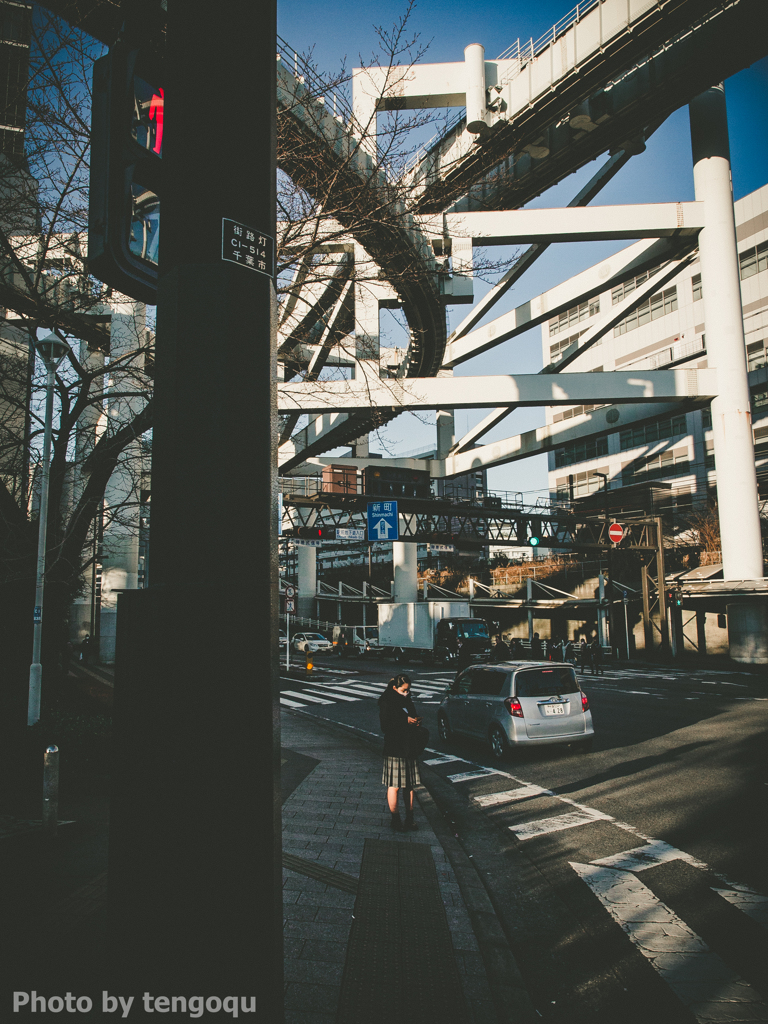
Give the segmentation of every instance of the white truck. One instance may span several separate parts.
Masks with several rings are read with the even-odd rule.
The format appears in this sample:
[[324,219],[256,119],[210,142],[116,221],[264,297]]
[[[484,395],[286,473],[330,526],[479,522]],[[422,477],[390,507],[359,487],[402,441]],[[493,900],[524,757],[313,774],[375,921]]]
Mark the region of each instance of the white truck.
[[416,658],[448,665],[462,665],[488,660],[492,648],[486,620],[471,617],[468,602],[426,601],[405,603],[379,604],[379,643],[383,649],[391,651],[398,662],[405,662]]

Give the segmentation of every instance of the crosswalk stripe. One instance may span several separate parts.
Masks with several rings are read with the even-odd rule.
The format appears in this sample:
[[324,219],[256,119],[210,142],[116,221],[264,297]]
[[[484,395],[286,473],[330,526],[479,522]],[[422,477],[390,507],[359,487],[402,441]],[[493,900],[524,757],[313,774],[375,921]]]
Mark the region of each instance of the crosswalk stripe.
[[592,809],[584,809],[511,826],[508,828],[522,841],[554,832],[561,831],[602,820],[613,821],[611,816]]
[[296,708],[303,708],[307,706],[307,705],[293,701],[281,696],[279,700],[280,700],[280,704],[291,707]]
[[284,690],[280,692],[290,697],[297,697],[313,703],[324,704],[330,704],[334,703],[333,701],[311,696],[307,693],[288,690]]
[[464,760],[460,757],[452,755],[441,755],[440,756],[424,761],[424,764],[431,766],[457,761],[461,761]]
[[371,696],[371,695],[341,684],[334,684],[316,683],[313,685],[321,687],[328,691],[329,695],[338,693],[354,694],[356,699]]
[[492,769],[483,768],[478,770],[447,776],[447,779],[453,783],[464,782],[486,776],[495,775],[502,775],[505,773]]
[[307,693],[312,693],[321,696],[332,696],[339,700],[350,702],[355,702],[361,698],[358,697],[348,696],[342,693],[334,691],[332,693],[327,690],[322,690],[313,689],[304,691]]
[[539,796],[553,796],[553,792],[539,786],[531,784],[520,787],[514,790],[508,790],[496,793],[477,796],[471,798],[472,802],[481,807],[493,807],[508,803],[517,802]]
[[635,875],[601,866],[571,862],[571,867],[585,882],[644,957],[648,959],[663,979],[700,1022],[735,1020],[765,1020],[768,1008],[758,993],[734,972],[668,907],[657,898]]

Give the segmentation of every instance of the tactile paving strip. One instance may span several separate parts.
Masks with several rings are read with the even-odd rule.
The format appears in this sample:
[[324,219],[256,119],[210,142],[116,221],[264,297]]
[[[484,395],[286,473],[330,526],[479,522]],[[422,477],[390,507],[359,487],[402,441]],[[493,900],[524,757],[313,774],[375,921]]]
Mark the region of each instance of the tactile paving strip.
[[293,854],[282,852],[282,863],[284,868],[314,879],[349,893],[356,895],[358,890],[358,880],[353,876],[324,866]]
[[426,844],[366,839],[340,995],[337,1024],[396,1024],[407,1021],[417,1021],[421,1024],[467,1024],[468,1016],[449,928],[430,847]]

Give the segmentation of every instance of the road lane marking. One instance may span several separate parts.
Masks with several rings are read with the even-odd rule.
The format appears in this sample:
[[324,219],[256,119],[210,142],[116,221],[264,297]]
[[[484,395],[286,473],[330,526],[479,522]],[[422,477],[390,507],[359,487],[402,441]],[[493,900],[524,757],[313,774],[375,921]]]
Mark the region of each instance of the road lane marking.
[[455,783],[463,782],[491,775],[504,775],[504,773],[493,769],[484,768],[475,771],[462,773],[455,775],[451,775],[447,776],[448,781]]
[[323,704],[331,704],[335,703],[332,701],[311,696],[307,693],[288,690],[282,690],[281,693],[286,695],[289,697],[297,697],[314,703]]
[[733,906],[746,914],[763,927],[768,929],[768,898],[744,886],[725,889],[713,887],[713,891],[717,893],[725,899]]
[[523,786],[517,789],[471,797],[472,802],[481,807],[492,807],[540,796],[553,796],[553,792],[536,785],[531,784]]
[[463,758],[453,755],[439,755],[441,756],[424,761],[424,764],[431,766],[464,760]]
[[570,862],[570,866],[585,882],[611,916],[682,1002],[702,1024],[718,1021],[765,1020],[768,1008],[758,993],[734,972],[668,907],[657,898],[635,875],[594,865]]
[[611,816],[592,809],[583,809],[515,825],[509,826],[509,830],[519,839],[523,841],[539,836],[569,829],[601,820],[611,821],[615,820]]
[[636,873],[675,860],[682,860],[698,868],[707,870],[707,865],[688,854],[660,840],[653,840],[646,845],[638,847],[607,857],[593,860],[591,864]]
[[356,695],[353,699],[360,699],[368,694],[363,694],[356,690],[350,688],[341,684],[332,684],[320,682],[313,682],[314,686],[323,688],[324,691],[328,691],[329,695],[336,695],[337,691],[341,693],[355,694]]

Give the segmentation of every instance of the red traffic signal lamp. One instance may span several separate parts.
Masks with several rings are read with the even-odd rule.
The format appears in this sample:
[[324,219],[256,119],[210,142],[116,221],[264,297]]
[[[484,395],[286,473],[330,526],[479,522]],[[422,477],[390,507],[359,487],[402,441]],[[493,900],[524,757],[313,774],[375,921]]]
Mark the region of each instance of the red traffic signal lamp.
[[126,22],[119,40],[109,53],[94,63],[93,79],[91,165],[89,199],[88,270],[105,283],[138,300],[151,304],[157,301],[161,175],[164,128],[164,91],[160,61],[151,49],[152,27],[161,5],[144,2]]

